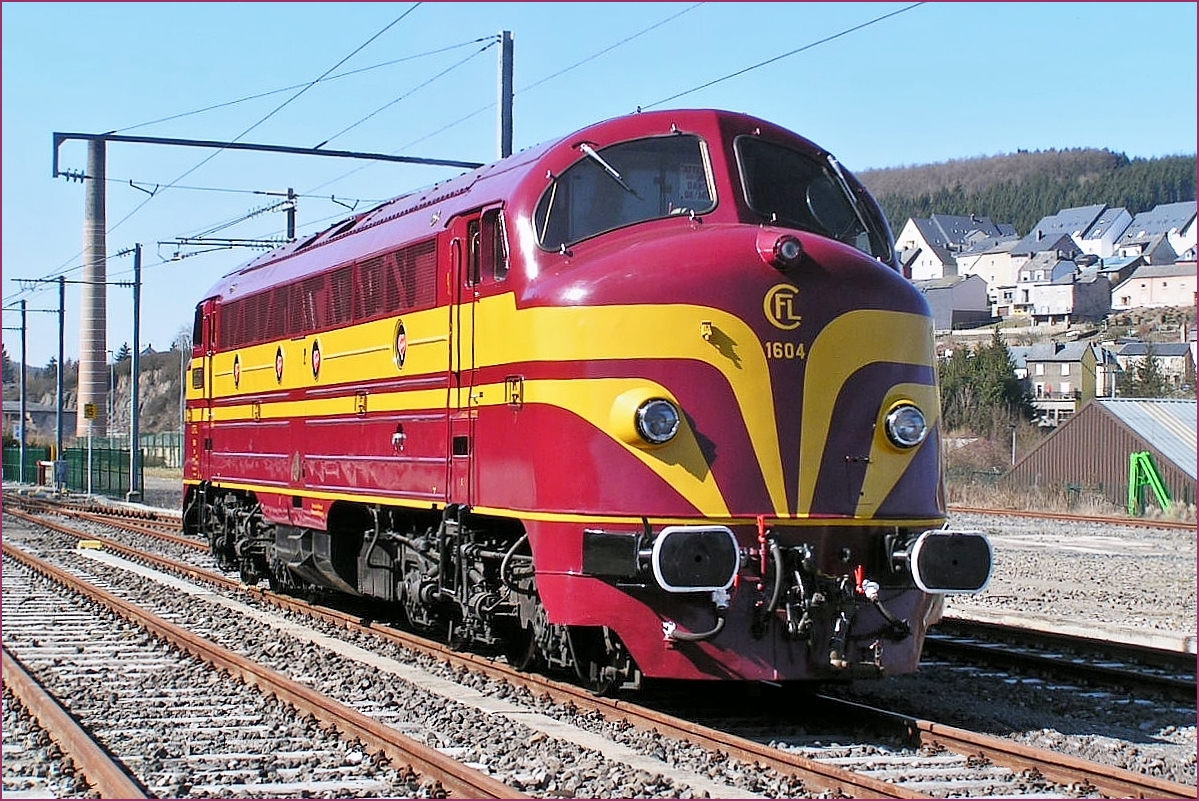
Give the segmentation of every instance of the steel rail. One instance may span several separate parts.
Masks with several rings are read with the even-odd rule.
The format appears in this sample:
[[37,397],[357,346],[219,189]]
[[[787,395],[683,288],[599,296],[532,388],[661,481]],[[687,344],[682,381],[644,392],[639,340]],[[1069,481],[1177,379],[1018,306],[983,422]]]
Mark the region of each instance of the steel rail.
[[979,508],[959,506],[949,506],[949,512],[954,513],[1016,517],[1050,520],[1059,520],[1107,525],[1122,525],[1141,528],[1184,529],[1196,530],[1196,522],[1156,520],[1139,518],[1093,516],[1064,513],[1031,511],[991,508]]
[[124,799],[141,799],[154,797],[144,785],[131,775],[83,728],[75,720],[5,646],[2,655],[3,682],[46,731],[50,737],[86,778],[91,787],[103,798]]
[[[1193,651],[1171,650],[1144,644],[1114,641],[1102,638],[959,618],[945,618],[932,629],[926,639],[925,652],[969,655],[993,664],[1056,671],[1103,682],[1135,683],[1144,686],[1194,696],[1196,689],[1196,657]],[[1137,666],[1155,668],[1158,672],[1139,670]],[[1126,664],[1112,665],[1111,659],[1120,659]]]
[[527,798],[515,788],[460,763],[434,749],[417,742],[366,715],[247,658],[192,633],[83,580],[5,541],[3,553],[52,580],[108,608],[118,615],[184,652],[202,660],[250,685],[272,694],[300,711],[334,724],[345,736],[359,739],[369,747],[384,754],[394,762],[408,765],[419,774],[434,778],[449,792],[460,798]]
[[1066,784],[1086,782],[1109,798],[1197,798],[1197,788],[1051,751],[1040,749],[1012,741],[900,714],[845,700],[821,695],[820,701],[848,709],[860,715],[898,722],[907,727],[910,736],[917,738],[922,745],[939,746],[956,753],[980,755],[994,763],[1016,770],[1035,770],[1049,780]]

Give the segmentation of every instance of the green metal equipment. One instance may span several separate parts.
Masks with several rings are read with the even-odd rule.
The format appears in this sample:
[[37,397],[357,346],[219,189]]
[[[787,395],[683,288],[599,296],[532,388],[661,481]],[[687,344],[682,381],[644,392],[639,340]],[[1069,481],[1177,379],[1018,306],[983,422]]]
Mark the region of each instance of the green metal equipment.
[[1143,488],[1147,485],[1151,488],[1162,510],[1168,509],[1171,503],[1171,498],[1160,473],[1149,451],[1131,452],[1129,459],[1128,513],[1137,517],[1145,512],[1145,502]]

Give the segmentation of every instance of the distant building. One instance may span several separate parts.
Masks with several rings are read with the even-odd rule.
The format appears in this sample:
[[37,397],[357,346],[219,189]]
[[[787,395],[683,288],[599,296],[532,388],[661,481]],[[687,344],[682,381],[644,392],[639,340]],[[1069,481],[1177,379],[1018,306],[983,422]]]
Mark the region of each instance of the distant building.
[[[1014,314],[1033,315],[1037,299],[1033,296],[1035,287],[1048,284],[1071,275],[1078,271],[1078,266],[1072,259],[1081,253],[1067,244],[1067,250],[1048,250],[1038,252],[1026,261],[1018,270],[1016,286],[1010,301],[1010,306]],[[1061,239],[1065,244],[1071,241],[1065,235],[1061,235]]]
[[1071,417],[1082,404],[1096,395],[1096,355],[1090,343],[1081,341],[1064,343],[1057,342],[1032,345],[1025,354],[1027,379],[1034,406],[1038,411],[1040,425],[1054,426]]
[[[1197,242],[1196,221],[1196,201],[1185,201],[1180,203],[1161,204],[1148,211],[1136,215],[1117,243],[1117,249],[1123,255],[1136,255],[1151,250],[1152,245],[1164,238],[1176,254],[1183,254],[1196,247]],[[1160,257],[1156,263],[1162,263]]]
[[1031,256],[1049,249],[1067,249],[1056,241],[1063,236],[1069,237],[1078,253],[1084,253],[1083,244],[1087,234],[1099,221],[1108,207],[1104,204],[1064,209],[1055,214],[1042,218],[1025,237],[1020,240],[1012,251],[1015,256]]
[[1030,315],[1035,325],[1050,325],[1102,320],[1111,312],[1111,287],[1109,282],[1100,275],[1096,268],[1068,273],[1047,284],[1035,284],[1030,289],[1031,305]]
[[1139,267],[1124,281],[1111,290],[1111,305],[1113,310],[1171,306],[1196,306],[1197,278],[1196,261],[1156,265],[1150,264]]
[[978,275],[969,275],[914,281],[914,285],[924,294],[933,313],[935,330],[946,331],[985,324],[991,320],[990,304],[988,300],[986,283]]
[[1115,352],[1115,358],[1124,372],[1130,373],[1136,370],[1140,362],[1151,356],[1158,361],[1162,371],[1175,386],[1193,382],[1195,378],[1195,364],[1190,344],[1185,342],[1171,343],[1158,343],[1130,342],[1119,346]]
[[1015,237],[1015,229],[1009,224],[995,224],[987,217],[934,214],[927,218],[909,218],[896,238],[896,244],[902,264],[906,264],[911,280],[930,280],[958,274],[957,254],[982,241],[1007,236]]
[[1145,451],[1150,453],[1173,500],[1189,504],[1196,503],[1196,400],[1098,399],[1082,407],[1074,417],[1060,427],[1020,460],[999,482],[1006,488],[1035,488],[1045,491],[1088,490],[1101,493],[1111,504],[1124,507],[1128,500],[1130,454]]
[[1134,219],[1125,208],[1105,208],[1087,231],[1075,240],[1083,252],[1103,259],[1115,255],[1117,242]]

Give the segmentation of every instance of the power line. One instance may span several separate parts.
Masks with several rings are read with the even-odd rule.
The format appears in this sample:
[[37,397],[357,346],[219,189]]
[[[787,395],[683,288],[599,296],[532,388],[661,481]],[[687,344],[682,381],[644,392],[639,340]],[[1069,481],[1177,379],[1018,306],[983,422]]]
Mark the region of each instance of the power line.
[[[414,11],[422,3],[416,2],[395,19],[360,45],[317,78],[304,85],[301,89],[245,130],[230,142],[236,142],[269,119],[319,82],[328,78],[330,74]],[[143,200],[119,221],[106,230],[106,234],[110,234],[136,214],[158,195],[173,187],[180,181],[200,168],[221,153],[224,149],[219,149],[179,176],[168,184],[158,189]],[[79,251],[50,273],[50,276],[65,274],[81,269],[83,265],[78,265],[63,273],[65,266],[79,257],[84,251]]]
[[[333,72],[343,64],[373,42],[415,10],[422,3],[416,2],[397,18],[380,30],[317,78],[309,82],[301,89],[232,139],[231,142],[236,142],[264,123]],[[161,190],[164,191],[199,169],[225,150],[223,148],[214,152],[186,171]],[[136,214],[158,194],[148,197],[114,225],[105,232],[110,233]]]
[[[211,105],[201,108],[135,124],[122,128],[114,129],[113,133],[121,133],[212,111],[271,96],[303,87],[302,83],[266,91]],[[326,83],[386,67],[443,53],[489,40],[495,36],[479,38],[416,54],[329,76],[317,81]]]
[[[265,194],[264,190],[234,188],[230,187],[215,187],[178,185],[171,187],[177,191],[194,191],[235,194],[251,194],[258,195]],[[160,183],[137,179],[119,178],[105,178],[106,183],[118,183],[124,185],[130,185],[142,191],[156,191],[161,185]],[[387,199],[351,198],[343,198],[346,202],[361,203],[380,203]],[[296,193],[295,197],[299,198],[328,200],[329,196],[325,195],[305,194]],[[138,184],[153,185],[156,190],[146,190]]]
[[647,105],[638,106],[639,109],[649,109],[701,90],[813,48],[817,46],[834,40],[882,21],[906,12],[924,4],[924,2],[916,2],[904,8],[881,16],[793,50],[719,78]]
[[[542,78],[517,90],[514,94],[521,94],[561,76],[627,43],[668,23],[704,4],[696,3],[681,11],[676,13],[604,48],[569,66]],[[407,143],[394,151],[398,153],[430,139],[467,121],[495,107],[496,103],[492,102],[477,109],[433,131]],[[308,190],[312,192],[343,180],[372,166],[374,161],[350,170],[343,174],[322,183]]]
[[316,145],[313,149],[318,149],[369,120],[386,109],[398,103],[456,69],[477,57],[498,43],[498,37],[477,51],[437,74],[412,89],[380,107],[374,111]]

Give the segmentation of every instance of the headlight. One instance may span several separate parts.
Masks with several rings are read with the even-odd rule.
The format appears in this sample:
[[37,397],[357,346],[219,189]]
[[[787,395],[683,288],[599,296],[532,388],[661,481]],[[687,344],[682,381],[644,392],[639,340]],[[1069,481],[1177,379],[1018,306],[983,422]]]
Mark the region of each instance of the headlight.
[[885,417],[885,428],[888,439],[895,445],[902,448],[912,448],[922,443],[928,434],[928,425],[925,417],[919,408],[911,404],[906,403],[895,406]]
[[638,434],[649,443],[656,444],[662,444],[671,440],[677,433],[680,421],[679,411],[673,403],[664,399],[652,399],[645,402],[638,407],[635,420]]

